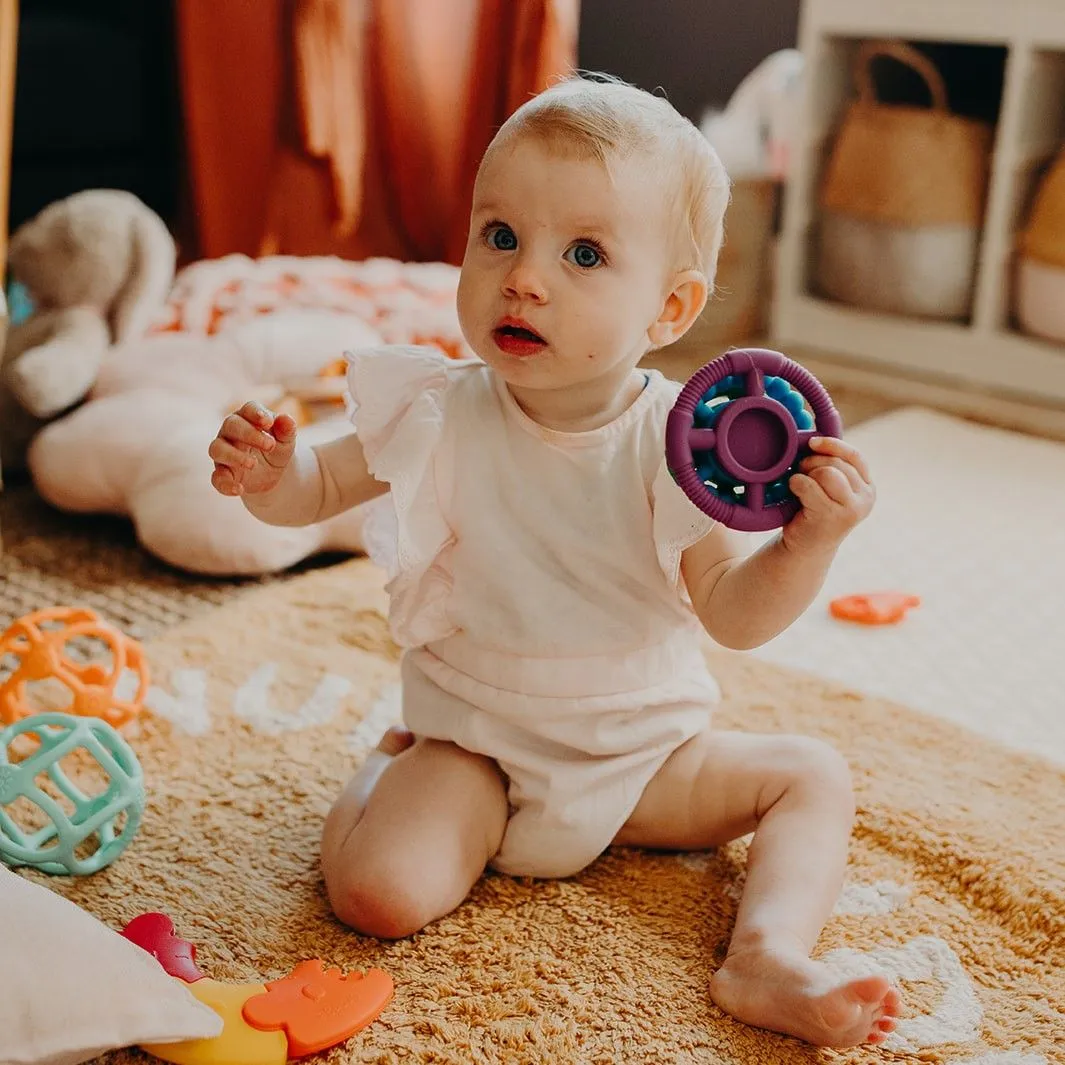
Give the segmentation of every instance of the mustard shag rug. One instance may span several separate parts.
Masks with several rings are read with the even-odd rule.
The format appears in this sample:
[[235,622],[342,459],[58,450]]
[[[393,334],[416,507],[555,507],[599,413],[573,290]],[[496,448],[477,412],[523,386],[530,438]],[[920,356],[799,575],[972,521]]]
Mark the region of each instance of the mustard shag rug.
[[[85,881],[32,875],[117,928],[145,910],[167,911],[181,935],[197,943],[200,968],[216,980],[272,980],[308,957],[346,968],[382,967],[396,980],[395,1000],[370,1028],[314,1062],[555,1063],[807,1063],[819,1060],[1038,1065],[1065,1059],[1065,772],[930,717],[741,655],[715,653],[712,661],[727,696],[718,723],[755,731],[798,731],[826,738],[845,752],[854,769],[860,810],[847,882],[820,950],[851,969],[867,955],[901,980],[906,1014],[885,1049],[829,1053],[735,1022],[712,1005],[706,989],[727,944],[743,876],[744,843],[698,856],[613,852],[573,881],[523,883],[494,874],[483,879],[463,907],[411,940],[386,944],[352,934],[331,918],[318,871],[318,835],[332,800],[377,736],[398,715],[397,653],[388,636],[381,576],[368,562],[356,561],[250,592],[171,631],[148,648],[155,678],[152,713],[132,738],[148,781],[149,805],[138,838],[112,867]],[[124,1065],[148,1060],[132,1049],[106,1059]]]

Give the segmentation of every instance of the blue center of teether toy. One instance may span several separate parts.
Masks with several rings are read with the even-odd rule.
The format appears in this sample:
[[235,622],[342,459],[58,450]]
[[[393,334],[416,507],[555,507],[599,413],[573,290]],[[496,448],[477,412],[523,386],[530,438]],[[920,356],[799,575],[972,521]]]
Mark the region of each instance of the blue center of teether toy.
[[[730,375],[710,387],[703,395],[694,410],[693,422],[694,428],[712,428],[727,404],[746,395],[744,379],[739,375]],[[696,473],[708,491],[725,501],[732,503],[742,503],[745,490],[743,483],[730,476],[717,462],[713,451],[695,451],[693,455]],[[813,429],[814,421],[801,396],[785,379],[768,375],[765,379],[765,394],[782,404],[791,415],[799,431]],[[778,478],[765,486],[765,505],[779,503],[791,497],[788,481],[795,471],[794,465]]]

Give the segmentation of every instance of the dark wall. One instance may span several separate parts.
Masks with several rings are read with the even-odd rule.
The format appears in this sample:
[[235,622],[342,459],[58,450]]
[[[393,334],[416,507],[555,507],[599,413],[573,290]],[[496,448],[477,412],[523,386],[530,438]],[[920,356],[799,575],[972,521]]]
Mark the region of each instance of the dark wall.
[[115,187],[132,190],[170,222],[177,212],[181,172],[179,118],[172,23],[172,0],[21,0],[12,155],[11,230],[49,203],[88,187]]
[[796,45],[800,0],[582,0],[580,31],[579,60],[582,67],[612,73],[648,90],[662,87],[677,108],[696,121],[707,105],[722,106],[740,81],[762,58],[779,49]]

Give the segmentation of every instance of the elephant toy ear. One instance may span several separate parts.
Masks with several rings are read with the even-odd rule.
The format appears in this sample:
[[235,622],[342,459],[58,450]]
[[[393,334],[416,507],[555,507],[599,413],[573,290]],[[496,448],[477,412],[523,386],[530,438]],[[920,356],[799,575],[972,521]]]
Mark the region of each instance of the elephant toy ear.
[[169,292],[175,275],[176,249],[174,241],[162,220],[146,207],[131,215],[129,267],[126,278],[115,297],[110,314],[113,341],[117,344],[143,334],[147,329],[153,316],[163,304]]

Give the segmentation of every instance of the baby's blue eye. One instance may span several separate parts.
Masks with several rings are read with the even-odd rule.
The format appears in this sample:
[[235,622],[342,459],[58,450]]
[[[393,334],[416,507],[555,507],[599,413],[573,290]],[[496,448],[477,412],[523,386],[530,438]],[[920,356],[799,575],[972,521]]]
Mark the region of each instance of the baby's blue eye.
[[517,237],[509,227],[503,224],[490,227],[486,235],[487,244],[494,249],[501,251],[514,251],[517,247]]
[[602,261],[602,256],[599,250],[590,243],[583,242],[572,245],[566,252],[566,258],[575,265],[583,269],[591,269],[600,265]]

